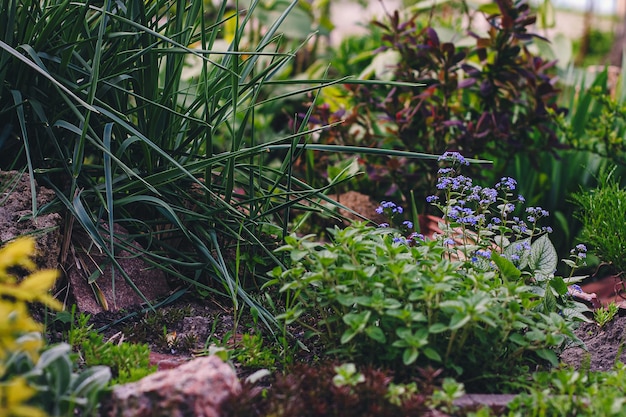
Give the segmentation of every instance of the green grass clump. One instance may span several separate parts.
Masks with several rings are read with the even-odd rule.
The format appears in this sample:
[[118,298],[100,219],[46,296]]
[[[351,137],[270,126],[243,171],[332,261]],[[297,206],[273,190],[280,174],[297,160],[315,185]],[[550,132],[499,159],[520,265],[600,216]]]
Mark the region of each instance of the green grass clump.
[[594,252],[601,260],[610,263],[619,272],[626,271],[626,190],[621,187],[619,181],[609,173],[600,178],[597,188],[577,194],[573,196],[580,209],[578,215],[582,222],[581,239],[589,244]]
[[113,341],[114,337],[105,341],[104,336],[93,329],[93,325],[89,324],[90,315],[82,313],[76,316],[73,311],[71,325],[67,335],[69,343],[80,358],[81,366],[105,366],[111,369],[112,379],[109,385],[122,384],[136,381],[156,371],[158,367],[150,365],[150,346],[146,343],[131,343],[123,340],[123,335],[121,340]]

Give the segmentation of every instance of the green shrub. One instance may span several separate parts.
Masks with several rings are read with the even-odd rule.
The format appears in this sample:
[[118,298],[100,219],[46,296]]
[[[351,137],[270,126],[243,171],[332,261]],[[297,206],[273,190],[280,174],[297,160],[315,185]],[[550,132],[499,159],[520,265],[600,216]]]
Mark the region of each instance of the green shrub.
[[[279,286],[289,302],[282,318],[287,324],[297,322],[319,337],[326,352],[369,363],[384,364],[398,370],[410,365],[443,367],[464,379],[485,378],[495,375],[518,375],[533,363],[558,364],[556,352],[576,338],[570,325],[573,317],[585,320],[581,312],[587,308],[568,299],[565,279],[553,276],[557,262],[556,253],[547,236],[549,228],[539,225],[540,218],[548,214],[535,206],[527,209],[527,219],[521,220],[513,215],[515,181],[504,177],[495,188],[474,187],[469,178],[454,174],[455,168],[443,168],[439,183],[447,198],[440,203],[446,222],[440,225],[443,231],[436,240],[413,234],[408,239],[394,229],[367,226],[359,223],[344,229],[330,230],[332,241],[324,244],[315,241],[312,236],[289,236],[280,251],[288,251],[292,262],[287,270],[273,270],[273,283]],[[379,210],[400,211],[396,205],[386,202]],[[458,155],[444,155],[443,159],[463,158]]]

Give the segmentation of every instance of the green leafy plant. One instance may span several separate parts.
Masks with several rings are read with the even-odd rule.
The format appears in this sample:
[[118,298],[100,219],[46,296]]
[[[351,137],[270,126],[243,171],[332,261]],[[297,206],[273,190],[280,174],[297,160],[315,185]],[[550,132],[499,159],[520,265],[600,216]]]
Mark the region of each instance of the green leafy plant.
[[454,401],[465,395],[465,388],[463,384],[458,382],[451,378],[445,378],[440,389],[436,389],[431,396],[430,402],[436,407],[443,410],[445,412],[452,414],[458,410],[458,407],[454,405]]
[[[568,298],[566,280],[555,276],[556,254],[546,235],[549,229],[539,225],[539,219],[547,215],[541,208],[531,207],[525,220],[512,216],[515,184],[511,178],[502,179],[496,188],[473,187],[469,178],[455,174],[455,168],[441,168],[440,188],[446,194],[441,202],[434,196],[428,199],[442,208],[445,222],[440,225],[442,232],[435,240],[413,233],[408,238],[393,229],[372,227],[361,224],[331,231],[332,241],[322,245],[311,236],[289,236],[281,250],[289,253],[292,263],[288,270],[274,269],[271,283],[279,286],[287,298],[286,312],[280,317],[287,323],[298,323],[320,338],[326,352],[371,363],[390,365],[400,372],[402,365],[412,364],[442,366],[467,379],[519,372],[531,363],[544,360],[553,365],[558,363],[556,352],[568,341],[577,340],[570,326],[570,318],[586,319],[582,313],[588,309]],[[465,162],[459,154],[443,155],[442,161]],[[312,325],[308,320],[311,314],[317,321]],[[381,211],[395,207],[388,203]]]
[[528,391],[517,396],[508,406],[509,410],[507,415],[512,417],[525,416],[537,417],[544,415],[609,416],[617,416],[626,413],[626,402],[623,395],[624,386],[625,366],[619,362],[612,371],[588,373],[570,369],[561,369],[550,372],[538,372],[533,375]]
[[[32,319],[27,304],[37,302],[42,303],[51,308],[60,310],[63,306],[48,293],[57,278],[57,272],[52,270],[37,270],[32,258],[35,252],[35,241],[31,238],[19,238],[0,249],[0,308],[2,320],[0,335],[0,414],[10,416],[73,416],[78,410],[86,415],[94,415],[100,400],[98,396],[110,378],[110,370],[105,367],[95,367],[75,372],[69,345],[65,344],[46,346],[41,334],[43,326]],[[27,271],[28,275],[19,277],[15,275],[18,270]]]
[[619,311],[619,306],[615,302],[610,302],[606,307],[602,307],[595,309],[593,316],[595,321],[600,327],[604,327],[605,325],[613,320]]
[[25,373],[25,377],[31,386],[36,387],[37,394],[30,400],[31,404],[37,404],[51,416],[73,416],[78,411],[88,416],[97,414],[102,394],[111,378],[111,369],[107,366],[90,366],[76,370],[73,351],[68,343],[61,343],[52,346],[43,351],[37,362],[32,363],[25,357],[16,358],[9,369],[29,370]]
[[623,256],[626,251],[626,209],[626,191],[620,185],[616,178],[610,173],[601,177],[597,188],[575,194],[573,198],[579,208],[578,214],[582,223],[581,239],[589,243],[594,253],[602,260],[609,263],[620,273],[626,270],[626,261]]
[[116,342],[112,340],[105,341],[103,336],[95,332],[91,332],[88,336],[87,340],[83,341],[79,351],[85,366],[92,366],[101,365],[109,367],[113,376],[111,381],[111,385],[128,383],[136,381],[156,371],[157,367],[154,365],[150,365],[150,349],[148,345],[144,343],[132,343],[121,341]]
[[264,346],[265,344],[263,338],[260,334],[243,333],[240,340],[236,340],[233,345],[233,351],[230,356],[239,363],[247,367],[262,368],[267,368],[271,369],[275,367],[275,363],[279,357],[273,350],[271,346]]
[[[157,367],[149,364],[150,349],[148,343],[132,343],[124,340],[121,332],[105,341],[104,336],[97,331],[90,322],[91,314],[81,313],[77,314],[75,305],[71,312],[70,327],[65,336],[73,351],[77,353],[80,367],[87,367],[102,366],[107,367],[112,375],[109,385],[123,384],[129,382],[133,382],[142,378],[147,375],[156,371]],[[114,340],[119,336],[120,340]]]

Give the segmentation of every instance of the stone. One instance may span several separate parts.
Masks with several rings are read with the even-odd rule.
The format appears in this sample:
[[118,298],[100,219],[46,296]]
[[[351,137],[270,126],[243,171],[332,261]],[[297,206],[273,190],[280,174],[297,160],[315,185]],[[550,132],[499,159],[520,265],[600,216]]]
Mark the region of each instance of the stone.
[[[0,245],[21,235],[31,235],[35,237],[37,254],[35,260],[38,267],[45,269],[58,269],[59,263],[62,217],[57,213],[38,213],[34,217],[32,209],[31,186],[28,174],[15,171],[0,171]],[[56,194],[51,190],[40,186],[35,183],[36,202],[38,211],[54,200]]]
[[227,398],[240,392],[241,386],[235,372],[231,367],[216,356],[208,356],[194,359],[173,369],[156,372],[136,382],[118,386],[114,388],[108,401],[106,409],[101,411],[103,416],[118,417],[220,417],[222,404]]
[[[74,230],[73,242],[74,248],[68,259],[68,264],[66,271],[70,283],[70,287],[79,311],[91,314],[96,314],[105,311],[116,311],[138,306],[144,304],[145,300],[126,280],[118,269],[113,276],[111,263],[105,253],[99,251],[91,242],[90,238],[80,231]],[[144,260],[143,248],[129,234],[127,230],[118,224],[114,224],[114,234],[117,241],[122,242],[127,249],[114,254],[120,266],[128,276],[134,285],[150,303],[169,294],[169,287],[164,273],[156,267],[150,265]],[[102,274],[90,285],[89,277],[98,270]],[[109,236],[103,236],[106,242]]]
[[376,209],[380,204],[367,195],[354,191],[349,191],[341,194],[331,195],[330,197],[339,203],[351,210],[351,211],[340,209],[338,213],[351,221],[365,221],[365,219],[370,220],[376,224],[383,223],[389,221],[386,217],[376,212]]

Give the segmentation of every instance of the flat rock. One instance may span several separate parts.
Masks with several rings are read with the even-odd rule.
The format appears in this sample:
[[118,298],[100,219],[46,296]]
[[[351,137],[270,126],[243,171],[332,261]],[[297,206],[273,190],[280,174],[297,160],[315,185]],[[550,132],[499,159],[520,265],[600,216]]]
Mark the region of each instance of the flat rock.
[[[126,229],[114,223],[114,232],[116,240],[123,243],[126,249],[115,253],[116,258],[122,270],[126,273],[133,285],[127,282],[122,273],[116,268],[114,275],[112,265],[106,254],[100,251],[91,243],[89,238],[76,233],[73,239],[74,249],[68,260],[67,274],[72,292],[79,310],[91,314],[96,314],[106,310],[115,311],[144,304],[146,300],[150,302],[163,297],[169,293],[169,288],[164,272],[150,265],[145,261],[142,247],[130,236]],[[90,284],[89,279],[95,274],[100,274],[95,281]],[[144,297],[136,291],[134,285]]]
[[221,403],[230,396],[238,394],[241,389],[240,383],[233,369],[216,356],[208,356],[194,359],[175,368],[157,372],[146,377],[136,382],[123,385],[114,388],[107,406],[101,415],[112,417],[181,417],[185,416],[204,417],[219,417],[221,413]]

